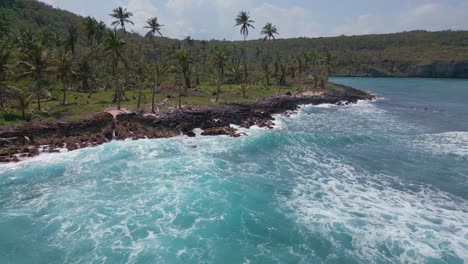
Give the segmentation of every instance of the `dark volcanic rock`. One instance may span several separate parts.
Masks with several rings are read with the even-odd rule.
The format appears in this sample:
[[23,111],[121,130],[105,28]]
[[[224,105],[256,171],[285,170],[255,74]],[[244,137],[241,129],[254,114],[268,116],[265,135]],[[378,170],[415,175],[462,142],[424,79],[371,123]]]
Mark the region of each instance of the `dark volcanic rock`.
[[201,133],[204,136],[212,136],[223,135],[227,135],[231,136],[235,134],[236,134],[236,130],[234,128],[230,127],[217,127],[213,128],[209,128],[205,130]]
[[322,96],[289,95],[264,99],[254,103],[246,104],[230,104],[218,107],[195,107],[178,111],[168,110],[156,116],[146,116],[134,114],[118,114],[114,120],[112,114],[102,113],[77,122],[62,122],[31,124],[14,128],[0,129],[0,162],[10,162],[18,160],[17,154],[26,153],[28,157],[38,155],[40,145],[43,151],[54,152],[58,148],[66,146],[69,151],[90,146],[96,146],[115,139],[167,138],[183,134],[193,137],[195,128],[201,128],[205,131],[201,135],[228,135],[234,137],[238,137],[242,135],[229,125],[233,124],[248,128],[254,125],[261,127],[272,128],[274,124],[272,115],[285,113],[296,110],[300,105],[309,104],[318,104],[355,103],[359,100],[374,99],[373,95],[342,85],[337,85],[343,89],[344,93],[334,94],[326,94]]
[[7,142],[0,142],[0,162],[16,161],[15,154],[28,153],[28,156],[34,156],[39,154],[38,150],[39,146],[49,146],[42,149],[46,152],[55,152],[57,147],[62,147],[65,142],[68,149],[75,149],[86,146],[76,145],[82,142],[86,142],[93,138],[105,142],[104,134],[112,134],[113,118],[111,114],[105,113],[100,113],[89,118],[74,122],[56,122],[35,124],[35,123],[28,124],[20,127],[10,128],[0,130],[0,138],[17,138],[18,140]]

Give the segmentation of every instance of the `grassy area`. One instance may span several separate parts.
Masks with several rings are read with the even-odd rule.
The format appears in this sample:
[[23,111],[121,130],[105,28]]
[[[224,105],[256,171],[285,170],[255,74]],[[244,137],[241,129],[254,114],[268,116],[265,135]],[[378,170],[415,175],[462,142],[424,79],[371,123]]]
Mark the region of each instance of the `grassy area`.
[[[111,103],[114,93],[113,89],[108,91],[102,91],[93,93],[89,99],[87,93],[77,92],[71,92],[67,94],[67,103],[65,106],[61,105],[61,100],[51,100],[42,102],[42,112],[37,112],[37,105],[35,101],[31,104],[27,112],[32,114],[32,122],[53,121],[72,121],[82,119],[96,113],[105,111],[107,109],[116,108],[116,103]],[[283,86],[285,87],[256,85],[248,87],[246,91],[246,97],[242,97],[241,87],[238,85],[222,85],[222,92],[218,103],[215,103],[215,97],[213,93],[217,88],[213,85],[203,84],[194,89],[190,89],[188,96],[182,98],[182,104],[191,106],[206,105],[212,106],[233,103],[244,103],[254,101],[258,99],[272,96],[276,96],[281,88],[281,95],[290,92],[294,92],[305,87],[300,88],[293,86]],[[27,122],[22,120],[20,111],[13,108],[7,108],[6,112],[0,113],[0,125],[19,125]],[[165,93],[155,95],[158,102],[165,102],[159,109],[164,109],[177,106],[178,102],[177,93],[169,94]],[[122,101],[122,107],[128,108],[137,111],[138,90],[132,90],[124,93],[128,100]],[[151,111],[151,89],[145,89],[143,93],[141,110]],[[329,83],[325,89],[319,89],[320,91],[333,92],[339,92],[340,88]],[[172,98],[167,98],[170,94]]]

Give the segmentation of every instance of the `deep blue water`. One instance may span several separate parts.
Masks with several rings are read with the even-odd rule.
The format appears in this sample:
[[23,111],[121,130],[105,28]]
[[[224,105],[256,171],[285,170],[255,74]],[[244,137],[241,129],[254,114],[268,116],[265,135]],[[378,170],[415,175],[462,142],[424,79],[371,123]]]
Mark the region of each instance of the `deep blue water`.
[[114,142],[97,147],[67,153],[43,155],[17,164],[0,165],[0,263],[463,263],[468,262],[468,80],[335,78],[334,81],[377,93],[382,98],[374,102],[360,102],[356,105],[340,107],[332,105],[306,106],[291,117],[277,117],[277,128],[273,130],[253,129],[247,131],[249,136],[236,139],[224,137],[206,137]]

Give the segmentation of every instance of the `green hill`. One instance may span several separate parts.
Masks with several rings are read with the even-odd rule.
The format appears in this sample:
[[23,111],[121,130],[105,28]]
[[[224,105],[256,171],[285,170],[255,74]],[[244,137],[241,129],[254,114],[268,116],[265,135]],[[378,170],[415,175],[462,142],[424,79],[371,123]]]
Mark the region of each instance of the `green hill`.
[[[402,33],[353,36],[345,36],[322,38],[307,38],[279,39],[274,42],[273,47],[274,52],[280,54],[283,59],[290,63],[297,62],[297,58],[312,50],[321,52],[330,51],[336,55],[337,60],[333,74],[341,76],[403,76],[426,77],[468,77],[468,31],[444,31],[438,32],[412,31]],[[65,34],[68,22],[80,25],[84,18],[64,10],[57,9],[43,3],[32,0],[0,0],[1,9],[11,21],[13,27],[19,29],[31,27],[50,39]],[[247,42],[247,48],[250,54],[254,56],[256,47],[264,47],[265,43],[261,39]],[[200,41],[194,41],[194,46],[226,45],[237,44],[240,48],[241,42],[210,41],[203,45]],[[167,49],[181,41],[170,39],[161,39],[160,44],[162,50]],[[133,33],[133,43],[142,42],[143,50],[150,49],[149,43]],[[84,35],[81,42],[84,43]]]
[[468,31],[450,31],[436,32],[416,31],[390,34],[320,38],[304,38],[280,39],[272,41],[254,40],[244,43],[240,41],[199,41],[188,38],[184,40],[159,37],[153,39],[120,30],[114,31],[90,17],[85,18],[34,0],[0,0],[0,124],[13,124],[27,120],[67,120],[78,119],[111,107],[122,106],[146,111],[180,105],[196,105],[219,104],[213,100],[219,96],[220,103],[233,103],[251,101],[263,97],[313,89],[329,93],[335,93],[337,88],[327,82],[329,76],[374,76],[449,77],[468,78]]

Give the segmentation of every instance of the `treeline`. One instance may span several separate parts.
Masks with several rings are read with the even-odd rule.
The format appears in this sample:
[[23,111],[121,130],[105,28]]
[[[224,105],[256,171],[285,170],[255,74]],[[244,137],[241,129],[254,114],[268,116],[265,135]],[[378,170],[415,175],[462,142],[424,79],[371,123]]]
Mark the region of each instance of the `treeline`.
[[276,39],[279,30],[273,23],[268,23],[254,33],[263,35],[260,40],[246,41],[249,31],[254,30],[255,20],[246,12],[241,12],[232,20],[240,32],[241,41],[199,41],[188,37],[183,40],[172,39],[164,35],[164,23],[155,18],[149,18],[144,28],[148,33],[144,36],[126,30],[134,17],[130,10],[119,7],[112,11],[114,22],[109,29],[103,22],[90,17],[84,18],[33,0],[0,0],[0,106],[3,111],[18,109],[25,120],[33,105],[40,113],[42,101],[56,100],[67,106],[69,92],[83,92],[90,98],[97,92],[113,90],[112,100],[119,108],[122,101],[128,100],[127,91],[138,91],[137,108],[144,108],[142,97],[143,91],[151,90],[151,103],[147,110],[157,111],[156,95],[169,90],[179,95],[179,105],[183,96],[187,95],[188,90],[203,84],[213,85],[214,100],[218,101],[223,84],[236,84],[244,97],[251,87],[276,85],[280,94],[282,86],[293,85],[300,87],[323,87],[329,76],[407,76],[422,66],[436,63],[461,63],[456,70],[462,74],[468,71],[462,63],[468,59],[468,31],[453,31],[435,32],[417,31],[391,34],[325,38],[314,38]]
[[[156,93],[161,92],[162,83],[166,84],[165,89],[177,89],[180,109],[182,96],[186,96],[189,89],[196,87],[202,83],[216,84],[215,99],[217,103],[223,84],[238,84],[244,97],[249,86],[257,84],[284,86],[288,84],[310,82],[313,87],[322,86],[332,73],[336,57],[330,52],[321,53],[314,51],[303,53],[293,61],[277,51],[275,40],[278,30],[272,23],[268,23],[262,28],[263,40],[255,49],[254,55],[247,51],[245,38],[255,22],[250,17],[247,12],[241,12],[233,20],[245,40],[241,43],[196,41],[188,37],[181,42],[163,38],[163,27],[156,17],[148,18],[145,27],[147,34],[143,37],[127,31],[127,25],[132,23],[133,13],[121,7],[114,9],[111,15],[114,19],[111,28],[91,17],[81,18],[70,13],[57,10],[41,3],[29,0],[7,1],[0,11],[0,108],[5,111],[14,106],[21,111],[22,119],[27,119],[27,111],[34,102],[39,113],[41,109],[41,102],[49,100],[60,100],[63,106],[67,104],[67,92],[72,91],[85,92],[90,99],[95,92],[114,89],[113,101],[120,110],[122,100],[127,100],[126,91],[139,89],[138,108],[142,107],[141,102],[143,90],[149,88],[152,92],[151,112],[157,111]],[[55,18],[58,14],[63,14],[62,18]]]

